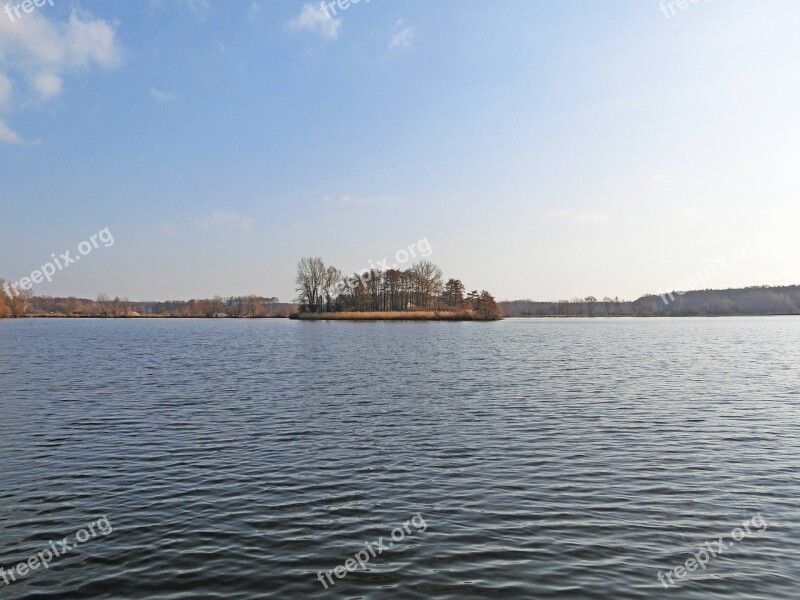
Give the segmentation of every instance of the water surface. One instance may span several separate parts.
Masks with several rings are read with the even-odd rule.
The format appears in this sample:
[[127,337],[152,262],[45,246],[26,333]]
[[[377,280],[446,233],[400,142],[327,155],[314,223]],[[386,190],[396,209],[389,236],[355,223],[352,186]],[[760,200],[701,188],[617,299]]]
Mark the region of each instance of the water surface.
[[[304,323],[279,320],[0,320],[0,565],[8,569],[106,514],[114,528],[6,587],[0,578],[0,599],[388,598],[796,598],[800,589],[800,409],[800,318],[720,318],[716,319],[509,320],[498,323]],[[765,532],[749,536],[668,591],[656,578],[758,513],[769,523]],[[419,512],[427,525],[325,590],[316,575],[333,569]]]

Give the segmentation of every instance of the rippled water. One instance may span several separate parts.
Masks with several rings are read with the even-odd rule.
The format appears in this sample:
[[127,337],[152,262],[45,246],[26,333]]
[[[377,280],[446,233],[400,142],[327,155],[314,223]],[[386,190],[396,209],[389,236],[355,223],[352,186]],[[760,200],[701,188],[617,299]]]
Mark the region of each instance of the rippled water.
[[[800,594],[800,408],[800,318],[740,318],[736,319],[509,320],[498,323],[305,323],[285,321],[55,320],[0,321],[0,564],[7,570],[107,514],[112,529],[6,586],[0,578],[0,598],[123,598],[174,599],[217,598],[797,598]],[[666,591],[656,578],[759,513],[767,523]],[[359,568],[325,589],[318,579],[382,536],[388,546],[393,530],[416,515],[425,523]]]

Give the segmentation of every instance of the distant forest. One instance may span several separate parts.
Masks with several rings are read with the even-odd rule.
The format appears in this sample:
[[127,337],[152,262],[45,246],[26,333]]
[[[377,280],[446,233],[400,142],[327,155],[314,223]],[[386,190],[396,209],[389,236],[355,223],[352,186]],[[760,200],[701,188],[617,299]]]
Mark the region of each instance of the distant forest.
[[800,286],[769,287],[765,285],[739,289],[690,291],[685,293],[671,292],[661,296],[648,294],[634,301],[627,301],[605,297],[602,301],[592,296],[582,299],[562,300],[554,302],[546,302],[527,300],[500,302],[499,307],[505,317],[557,317],[574,316],[589,317],[632,316],[647,317],[660,316],[671,317],[704,316],[767,315],[800,315]]
[[102,294],[94,300],[71,297],[67,298],[59,298],[47,296],[34,296],[29,293],[9,296],[0,289],[0,318],[50,316],[75,317],[125,318],[144,317],[203,318],[229,317],[234,318],[263,318],[280,317],[285,318],[297,312],[298,306],[294,304],[282,303],[276,298],[266,298],[255,296],[202,299],[183,301],[149,302],[136,302],[117,297],[112,299]]
[[372,269],[347,277],[336,267],[325,265],[323,258],[302,258],[297,265],[296,288],[301,314],[352,313],[362,317],[366,313],[374,313],[375,317],[388,318],[398,317],[397,313],[413,312],[430,319],[473,320],[496,320],[502,317],[494,297],[487,291],[467,291],[461,280],[452,278],[445,281],[441,269],[433,263],[424,260],[405,270],[391,269],[384,271]]
[[298,303],[283,303],[274,297],[249,296],[157,302],[139,302],[103,295],[93,300],[71,297],[34,296],[29,292],[9,295],[1,288],[4,282],[0,278],[0,318],[49,316],[74,317],[274,318],[303,317],[348,316],[371,318],[391,317],[402,313],[406,317],[463,320],[491,320],[503,317],[609,317],[613,316],[654,317],[765,315],[800,315],[800,285],[775,287],[759,286],[738,289],[673,292],[661,296],[648,294],[634,301],[606,297],[600,300],[592,296],[551,302],[524,300],[496,302],[489,292],[467,291],[459,279],[444,280],[438,267],[425,261],[404,271],[391,270],[357,274],[346,279],[336,268],[326,266],[321,259],[303,259],[298,266]]

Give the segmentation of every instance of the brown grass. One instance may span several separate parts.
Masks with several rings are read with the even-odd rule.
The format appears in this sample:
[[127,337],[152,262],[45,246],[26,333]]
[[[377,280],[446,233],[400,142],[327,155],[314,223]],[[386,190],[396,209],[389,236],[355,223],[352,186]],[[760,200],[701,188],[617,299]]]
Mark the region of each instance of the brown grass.
[[473,316],[471,312],[466,311],[452,312],[447,312],[443,311],[439,313],[438,320],[434,311],[377,311],[375,312],[347,312],[314,314],[310,313],[304,313],[297,316],[300,320],[342,320],[363,321],[386,320],[419,321],[442,320],[458,321],[473,320]]

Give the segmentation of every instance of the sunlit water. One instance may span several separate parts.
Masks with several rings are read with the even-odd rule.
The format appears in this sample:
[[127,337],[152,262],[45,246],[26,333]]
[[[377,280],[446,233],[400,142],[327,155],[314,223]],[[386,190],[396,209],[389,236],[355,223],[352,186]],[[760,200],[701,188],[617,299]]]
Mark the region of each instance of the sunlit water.
[[[112,529],[6,586],[0,578],[0,598],[248,599],[253,598],[800,598],[800,318],[511,320],[498,323],[304,323],[279,320],[0,320],[0,564],[7,570],[107,514]],[[757,514],[768,523],[666,591],[657,578]],[[382,536],[388,544],[393,530],[419,513],[426,525],[398,542],[325,589],[318,579]]]

